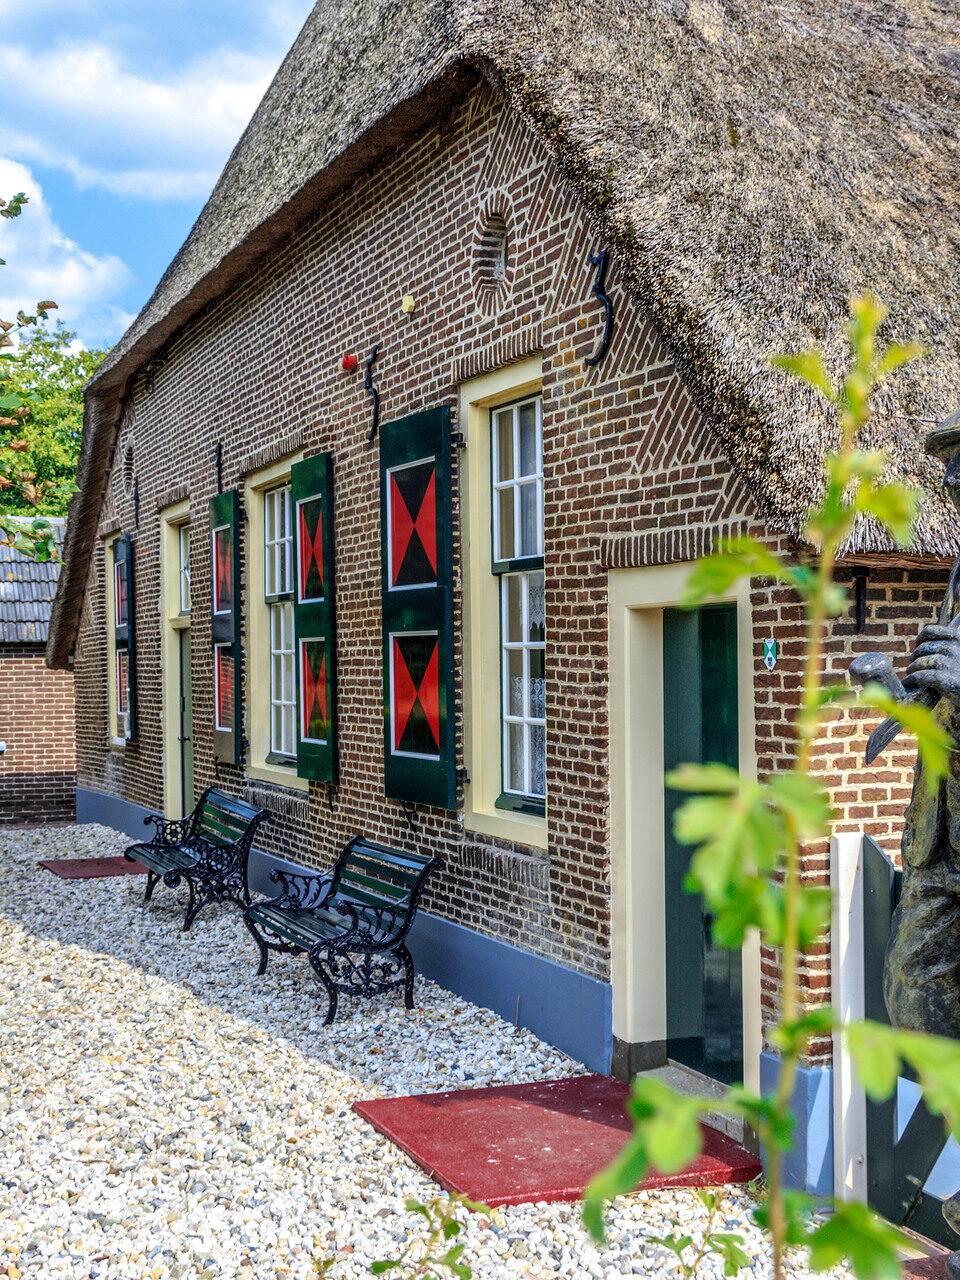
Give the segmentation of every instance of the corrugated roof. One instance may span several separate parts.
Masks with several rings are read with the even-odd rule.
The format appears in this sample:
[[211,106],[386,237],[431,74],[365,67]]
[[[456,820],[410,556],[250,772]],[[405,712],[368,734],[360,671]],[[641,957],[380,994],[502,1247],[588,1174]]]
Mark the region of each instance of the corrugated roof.
[[[0,644],[46,643],[50,616],[61,568],[60,560],[38,564],[11,547],[0,543]],[[65,519],[50,519],[56,533],[58,548],[62,548],[66,523]]]

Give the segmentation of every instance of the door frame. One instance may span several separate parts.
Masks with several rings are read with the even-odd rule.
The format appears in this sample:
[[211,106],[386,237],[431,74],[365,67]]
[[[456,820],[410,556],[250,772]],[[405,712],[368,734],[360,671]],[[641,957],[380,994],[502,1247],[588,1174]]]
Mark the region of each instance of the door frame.
[[[663,700],[662,609],[678,606],[691,567],[690,563],[608,570],[611,839],[611,955],[614,1037],[628,1046],[649,1046],[651,1063],[665,1053],[667,1025],[666,986]],[[757,777],[752,618],[749,580],[743,580],[732,593],[702,603],[736,603],[737,615],[739,769],[745,777]],[[752,930],[742,949],[744,1084],[759,1090],[762,1045],[760,944],[757,932]]]
[[179,544],[181,526],[190,523],[190,499],[184,499],[162,510],[160,524],[161,616],[161,663],[162,679],[163,793],[164,813],[167,818],[183,818],[181,789],[180,700],[180,633],[191,625],[190,615],[180,615]]

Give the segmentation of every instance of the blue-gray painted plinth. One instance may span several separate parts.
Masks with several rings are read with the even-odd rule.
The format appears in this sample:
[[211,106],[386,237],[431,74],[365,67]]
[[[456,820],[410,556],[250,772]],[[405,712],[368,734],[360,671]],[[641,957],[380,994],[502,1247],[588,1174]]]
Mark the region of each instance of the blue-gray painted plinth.
[[[421,911],[407,939],[419,973],[472,1003],[489,1008],[508,1021],[525,1028],[599,1073],[609,1072],[612,1047],[612,986],[496,939]],[[123,832],[138,841],[153,833],[144,827],[144,818],[152,811],[123,798],[77,788],[77,822],[97,822]],[[310,870],[255,849],[251,851],[248,873],[251,892],[272,896],[277,891],[268,874],[275,868],[302,873]]]
[[[814,1068],[800,1067],[790,1108],[796,1122],[793,1151],[787,1154],[784,1161],[784,1177],[787,1185],[818,1195],[832,1196],[834,1187],[833,1158],[832,1069],[828,1067]],[[777,1056],[764,1052],[760,1059],[760,1088],[765,1097],[776,1090],[781,1064]]]

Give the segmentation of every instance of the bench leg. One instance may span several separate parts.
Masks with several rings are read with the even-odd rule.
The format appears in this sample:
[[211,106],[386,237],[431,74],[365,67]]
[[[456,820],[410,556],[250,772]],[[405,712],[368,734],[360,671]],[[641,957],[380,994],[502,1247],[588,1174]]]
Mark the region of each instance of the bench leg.
[[269,954],[269,949],[266,942],[250,919],[244,911],[244,923],[256,942],[259,949],[260,957],[259,965],[257,971],[257,976],[261,976],[265,973],[267,966]]
[[398,950],[398,955],[404,970],[404,985],[405,1007],[409,1010],[414,1008],[414,981],[415,975],[413,958],[405,945],[401,944]]
[[328,1026],[332,1024],[336,1017],[338,1005],[338,995],[337,988],[322,967],[318,951],[315,947],[308,954],[310,962],[318,978],[322,984],[328,996],[328,1010],[323,1025]]
[[156,884],[161,877],[152,870],[148,869],[148,873],[147,878],[144,896],[144,905],[150,901]]
[[202,904],[197,904],[195,888],[192,877],[185,876],[189,891],[189,900],[182,927],[182,931],[188,932]]

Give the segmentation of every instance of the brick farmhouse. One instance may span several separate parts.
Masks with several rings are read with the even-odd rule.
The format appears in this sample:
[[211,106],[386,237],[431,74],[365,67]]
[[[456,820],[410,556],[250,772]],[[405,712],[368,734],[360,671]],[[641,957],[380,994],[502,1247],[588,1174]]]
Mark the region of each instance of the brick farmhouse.
[[[664,767],[685,758],[722,759],[760,776],[790,764],[801,650],[801,609],[788,593],[759,580],[696,614],[675,608],[691,560],[742,529],[795,552],[833,427],[823,405],[769,363],[771,353],[819,344],[839,371],[849,297],[871,287],[890,305],[887,338],[920,338],[930,353],[885,390],[869,433],[898,473],[926,490],[915,546],[908,557],[864,525],[839,568],[852,604],[830,627],[825,663],[840,674],[857,651],[883,649],[902,668],[918,629],[935,614],[960,538],[922,437],[960,402],[956,145],[947,69],[956,19],[909,2],[901,19],[804,0],[795,6],[499,0],[417,0],[409,6],[318,3],[156,292],[87,388],[82,455],[46,658],[75,672],[79,728],[77,815],[141,834],[145,812],[181,813],[212,782],[271,811],[258,840],[256,880],[275,862],[323,868],[354,833],[443,858],[412,941],[421,971],[530,1028],[596,1069],[629,1072],[673,1058],[707,1077],[766,1082],[777,1067],[762,1037],[778,978],[777,958],[750,942],[738,958],[714,949],[698,902],[681,893],[684,855],[670,834]],[[817,756],[839,811],[838,831],[867,832],[894,854],[914,760],[900,738],[873,772],[861,770],[865,724],[847,716],[830,727]],[[831,1045],[813,1044],[802,1080],[794,1180],[823,1190],[831,1185]],[[829,942],[807,956],[802,975],[811,1004],[830,996]],[[829,879],[829,850],[808,851],[810,880]]]
[[[59,562],[36,563],[11,546],[0,543],[0,743],[0,826],[40,822],[73,822],[75,811],[75,755],[74,682],[71,673],[48,670],[44,658],[49,619],[60,569]],[[66,521],[52,520],[57,539],[61,545]]]

